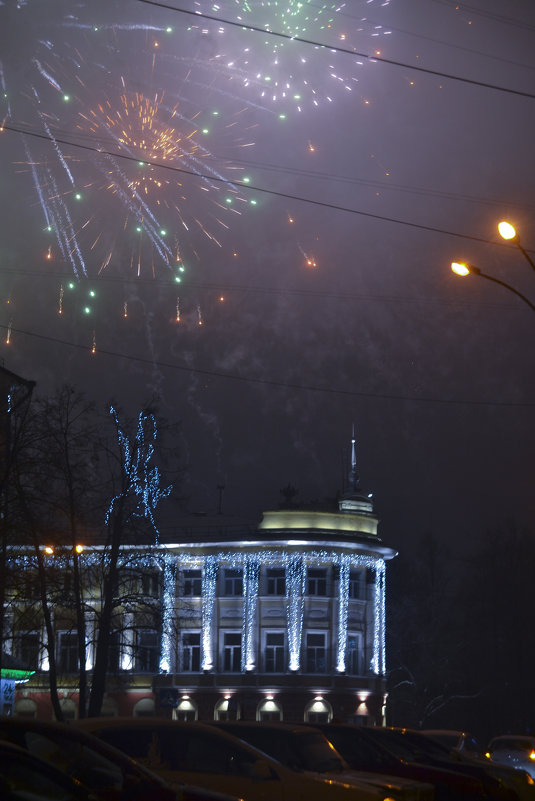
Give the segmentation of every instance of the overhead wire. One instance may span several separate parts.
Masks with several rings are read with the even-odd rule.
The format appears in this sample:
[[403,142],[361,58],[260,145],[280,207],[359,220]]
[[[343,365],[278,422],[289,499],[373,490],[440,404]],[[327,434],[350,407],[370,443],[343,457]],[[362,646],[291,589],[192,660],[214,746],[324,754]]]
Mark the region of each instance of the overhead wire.
[[460,406],[515,408],[535,408],[535,402],[485,401],[467,399],[437,398],[389,393],[365,392],[336,388],[332,386],[320,386],[309,384],[301,384],[240,375],[176,364],[122,353],[99,348],[96,353],[92,353],[88,346],[37,333],[0,325],[0,329],[9,330],[11,334],[18,334],[33,337],[41,340],[74,348],[85,352],[93,358],[98,354],[126,360],[159,368],[192,373],[209,377],[242,382],[247,384],[267,386],[277,388],[320,393],[331,395],[366,398],[367,399],[425,403],[449,406]]
[[366,53],[332,44],[326,44],[310,39],[260,27],[243,21],[239,22],[220,17],[173,6],[160,0],[135,0],[137,2],[221,24],[268,35],[288,41],[297,42],[334,52],[341,53],[392,66],[406,69],[462,83],[531,99],[535,99],[535,93],[507,87],[446,72],[387,58],[380,55]]
[[[267,188],[233,181],[209,174],[151,160],[144,158],[144,164],[185,175],[222,184],[227,184],[231,183],[247,193],[255,192],[334,210],[384,222],[388,222],[425,231],[487,244],[497,244],[509,248],[514,247],[504,243],[473,235],[446,229],[367,211],[352,208],[342,205]],[[128,154],[110,151],[97,145],[82,144],[40,132],[3,123],[0,131],[8,131],[63,145],[81,149],[91,152],[114,157],[135,163],[139,163],[139,158]]]

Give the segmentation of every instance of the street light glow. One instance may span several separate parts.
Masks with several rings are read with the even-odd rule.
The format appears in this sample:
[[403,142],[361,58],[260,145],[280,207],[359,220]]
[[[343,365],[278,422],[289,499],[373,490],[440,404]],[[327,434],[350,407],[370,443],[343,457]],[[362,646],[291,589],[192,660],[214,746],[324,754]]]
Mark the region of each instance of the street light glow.
[[453,272],[461,276],[465,276],[471,273],[470,267],[466,263],[458,262],[451,262],[451,268]]
[[504,239],[508,240],[512,239],[516,237],[516,230],[512,224],[506,221],[501,221],[498,225],[498,229],[500,234]]

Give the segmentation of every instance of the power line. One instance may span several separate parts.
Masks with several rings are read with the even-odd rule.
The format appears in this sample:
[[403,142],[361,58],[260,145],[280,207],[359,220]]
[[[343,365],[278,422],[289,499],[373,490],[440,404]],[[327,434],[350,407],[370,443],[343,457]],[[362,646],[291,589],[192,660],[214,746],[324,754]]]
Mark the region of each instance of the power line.
[[141,3],[218,23],[256,32],[286,40],[314,46],[314,47],[358,57],[396,67],[400,67],[446,79],[519,96],[535,99],[535,93],[519,90],[444,72],[410,64],[387,58],[341,47],[336,45],[330,45],[301,37],[270,30],[242,22],[237,22],[219,17],[172,6],[166,3],[155,0],[136,0]]
[[448,406],[460,406],[514,408],[535,408],[535,403],[526,402],[483,401],[459,399],[432,398],[388,393],[360,392],[349,390],[305,384],[301,384],[251,377],[182,365],[174,364],[108,350],[99,349],[92,354],[90,347],[45,335],[1,325],[4,330],[14,333],[73,348],[83,351],[92,357],[99,355],[108,356],[147,365],[161,369],[173,370],[227,380],[237,381],[248,384],[341,396],[365,398],[367,399],[436,404]]
[[[215,183],[239,185],[241,190],[251,192],[256,192],[272,196],[305,203],[312,205],[381,221],[388,222],[430,232],[487,244],[503,244],[485,238],[409,221],[376,213],[355,209],[349,207],[257,186],[250,184],[243,184],[209,174],[144,159],[142,163],[146,165],[210,181]],[[110,151],[101,147],[78,143],[46,134],[25,129],[6,124],[2,124],[0,131],[8,131],[71,147],[77,148],[98,154],[114,157],[135,163],[139,163],[139,157]]]

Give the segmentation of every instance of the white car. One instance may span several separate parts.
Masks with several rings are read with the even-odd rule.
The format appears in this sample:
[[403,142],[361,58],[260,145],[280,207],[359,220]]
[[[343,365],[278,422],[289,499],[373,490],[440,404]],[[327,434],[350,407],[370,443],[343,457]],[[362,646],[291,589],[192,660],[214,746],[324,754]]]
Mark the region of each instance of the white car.
[[487,756],[491,761],[506,765],[526,771],[535,779],[535,737],[524,735],[502,735],[492,739],[487,750]]
[[331,777],[300,773],[290,769],[239,739],[209,724],[198,722],[185,722],[154,718],[92,718],[78,721],[76,725],[126,753],[134,759],[159,774],[169,782],[194,785],[244,798],[248,801],[399,801],[397,796],[365,783],[337,781]]

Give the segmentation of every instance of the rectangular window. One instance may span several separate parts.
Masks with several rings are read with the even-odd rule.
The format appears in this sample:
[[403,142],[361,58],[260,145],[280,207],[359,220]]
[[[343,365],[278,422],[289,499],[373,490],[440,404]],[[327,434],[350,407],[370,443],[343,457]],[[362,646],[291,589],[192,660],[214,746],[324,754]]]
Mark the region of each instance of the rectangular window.
[[223,659],[223,670],[226,672],[240,672],[241,668],[241,641],[242,637],[240,632],[224,632]]
[[121,668],[121,632],[116,630],[110,633],[108,655],[108,670],[113,673],[118,672]]
[[78,635],[74,632],[63,632],[59,631],[57,635],[57,651],[58,673],[76,673],[79,667],[78,656]]
[[265,672],[274,673],[285,673],[285,636],[284,632],[266,632],[265,636],[264,655],[264,668]]
[[350,571],[349,590],[349,599],[363,599],[363,584],[364,586],[362,571]]
[[317,596],[327,596],[327,569],[309,569],[307,575],[307,587],[308,595]]
[[142,629],[137,632],[136,645],[136,649],[135,668],[137,672],[146,672],[155,673],[158,671],[159,663],[160,637],[157,631],[146,629]]
[[243,593],[243,573],[241,569],[225,569],[224,574],[223,594],[226,596],[241,596]]
[[182,657],[182,670],[186,672],[200,672],[201,639],[201,632],[183,632],[181,637]]
[[362,671],[362,654],[361,639],[360,635],[353,633],[348,633],[347,639],[346,656],[346,673],[353,675],[360,675]]
[[143,573],[141,576],[141,593],[144,597],[157,598],[159,597],[159,573]]
[[202,594],[202,573],[200,569],[183,570],[183,596],[196,596],[200,597]]
[[20,665],[23,669],[30,670],[37,670],[39,666],[40,646],[40,637],[39,632],[32,631],[32,632],[21,631],[16,633],[16,651]]
[[266,594],[274,596],[284,596],[286,592],[285,570],[282,568],[268,568],[266,572]]
[[305,660],[307,673],[325,673],[327,668],[326,659],[327,655],[326,646],[326,635],[324,632],[318,633],[307,632],[306,637],[306,647]]

